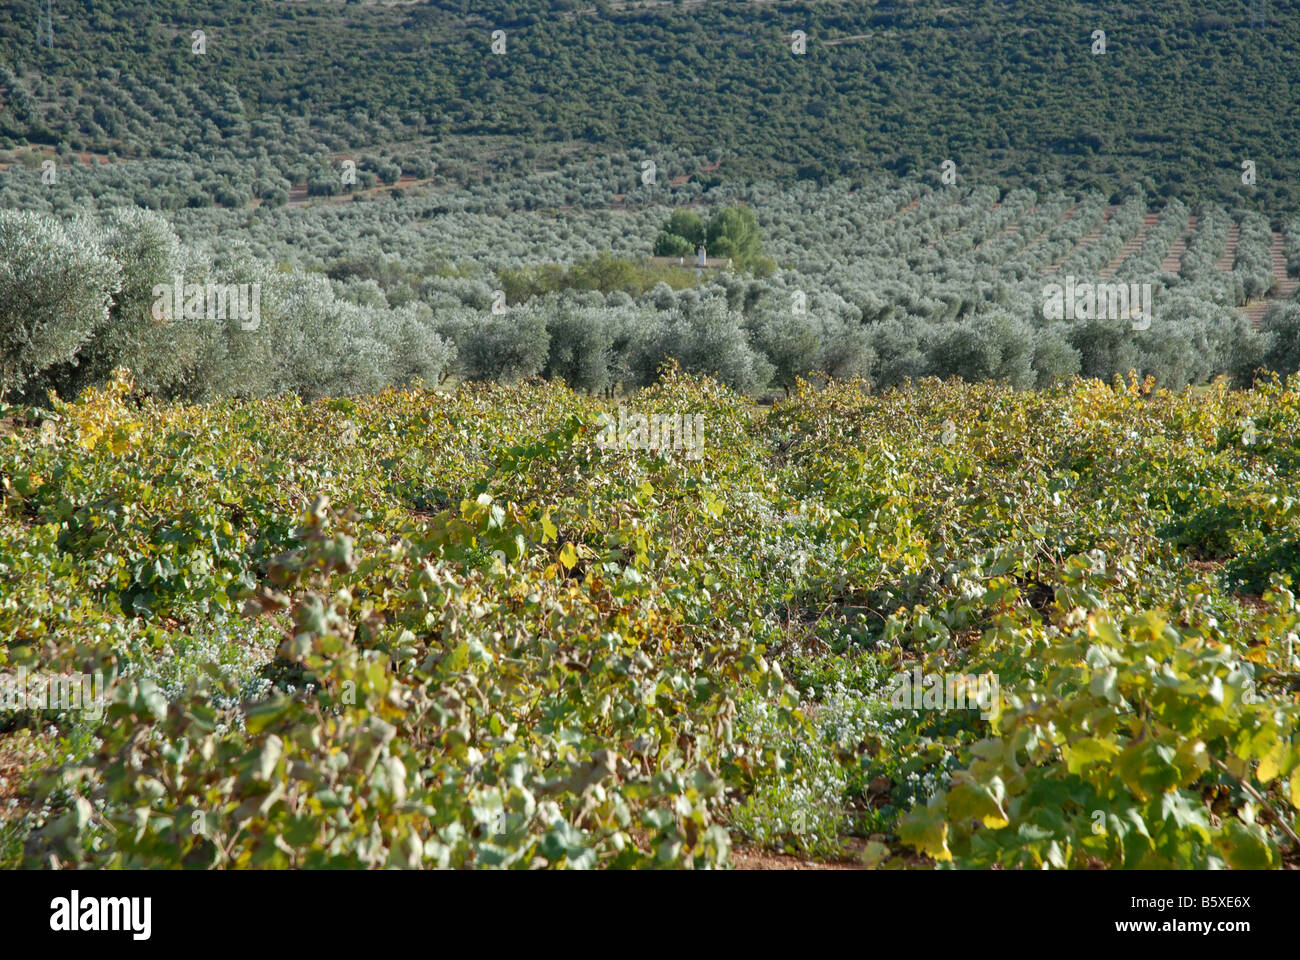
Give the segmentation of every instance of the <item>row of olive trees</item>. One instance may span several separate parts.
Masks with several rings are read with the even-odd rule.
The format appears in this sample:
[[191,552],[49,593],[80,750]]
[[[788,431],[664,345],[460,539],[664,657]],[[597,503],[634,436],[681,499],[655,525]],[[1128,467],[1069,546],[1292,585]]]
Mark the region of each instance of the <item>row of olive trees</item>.
[[467,379],[515,381],[535,376],[562,379],[576,388],[594,391],[651,383],[664,360],[673,357],[688,371],[711,374],[739,390],[752,391],[775,385],[789,389],[799,378],[814,380],[860,376],[883,388],[926,376],[1006,381],[1020,388],[1043,386],[1075,374],[1109,380],[1132,370],[1172,388],[1206,382],[1221,373],[1248,383],[1258,367],[1290,362],[1280,320],[1275,332],[1256,333],[1234,309],[1189,296],[1171,296],[1146,329],[1135,330],[1129,320],[1101,319],[1044,323],[999,307],[959,319],[932,321],[913,316],[864,323],[851,303],[827,293],[810,297],[773,295],[758,282],[735,281],[677,293],[662,286],[635,301],[624,294],[553,294],[499,314],[464,306],[438,312],[437,330],[458,347],[458,373]]
[[[1109,379],[1133,369],[1174,387],[1204,381],[1223,371],[1245,381],[1259,364],[1288,363],[1294,350],[1284,341],[1295,323],[1289,312],[1272,317],[1265,332],[1256,335],[1231,308],[1186,295],[1170,297],[1148,329],[1136,332],[1127,321],[1041,322],[1001,307],[934,321],[912,316],[866,321],[857,305],[834,294],[772,289],[765,281],[737,277],[680,292],[662,284],[635,301],[625,293],[569,292],[548,295],[497,314],[478,284],[448,277],[467,296],[459,302],[388,307],[372,278],[345,284],[319,274],[273,271],[241,250],[217,253],[185,247],[160,218],[139,210],[64,222],[34,214],[0,213],[0,331],[5,392],[38,398],[49,388],[69,396],[123,364],[135,372],[139,386],[154,394],[197,399],[294,391],[306,396],[366,392],[419,379],[436,382],[453,369],[464,379],[516,381],[537,376],[562,379],[576,388],[598,392],[650,383],[668,358],[744,391],[791,385],[799,378],[865,377],[884,387],[927,375],[1002,380],[1027,388],[1075,374]],[[255,330],[236,322],[159,320],[153,290],[180,274],[189,282],[260,283],[262,312]]]
[[[338,296],[328,277],[272,269],[243,249],[199,249],[182,244],[165,221],[155,214],[131,209],[65,221],[41,214],[0,210],[0,397],[40,401],[50,389],[68,397],[104,380],[116,366],[130,367],[140,389],[155,395],[201,400],[224,395],[252,396],[293,391],[305,396],[373,391],[388,385],[443,378],[454,357],[454,349],[435,332],[432,311],[420,304],[397,309],[363,305]],[[208,314],[206,298],[199,317],[187,319],[162,305],[178,277],[185,285],[247,285],[257,292],[257,313],[244,316]]]
[[550,295],[499,315],[467,308],[447,310],[438,315],[437,330],[457,346],[457,372],[466,379],[514,382],[536,376],[565,380],[573,388],[594,392],[608,391],[620,385],[629,388],[654,382],[664,361],[675,358],[686,371],[712,375],[739,391],[752,392],[768,386],[774,369],[746,333],[743,315],[729,308],[724,298],[714,298],[658,310],[651,302],[635,303],[625,295],[610,296],[608,304],[597,292],[583,295]]
[[[1141,247],[1123,260],[1116,273],[1116,279],[1138,280],[1162,274],[1164,262],[1177,239],[1185,232],[1190,220],[1190,210],[1179,200],[1173,199],[1166,206],[1155,225],[1148,230]],[[1176,277],[1170,276],[1166,282],[1176,281]]]
[[[212,325],[165,332],[166,355],[146,364],[149,324],[135,333],[129,352],[158,392],[190,396],[291,389],[305,393],[358,391],[409,377],[407,356],[430,369],[456,345],[460,375],[477,379],[554,376],[589,390],[641,382],[670,354],[745,389],[790,385],[798,377],[865,375],[883,385],[926,374],[1003,378],[1026,386],[1075,372],[1107,378],[1132,366],[1173,385],[1246,369],[1252,358],[1285,356],[1242,329],[1232,308],[1258,269],[1266,235],[1244,221],[1237,271],[1215,270],[1229,219],[1205,210],[1182,276],[1158,269],[1187,215],[1173,203],[1120,275],[1156,285],[1158,323],[1145,332],[1102,321],[1059,324],[1041,320],[1043,275],[1077,268],[1085,277],[1112,259],[1140,226],[1142,205],[1131,197],[1103,223],[1107,197],[1003,196],[981,188],[942,191],[887,180],[869,189],[725,187],[710,191],[710,207],[743,204],[759,211],[766,245],[788,267],[771,277],[707,276],[698,290],[652,289],[640,297],[569,290],[493,314],[495,273],[503,266],[582,261],[605,253],[628,259],[645,255],[665,208],[543,216],[519,212],[510,192],[536,183],[527,177],[507,188],[469,188],[393,204],[347,204],[309,210],[181,211],[175,225],[189,247],[162,256],[162,240],[133,253],[109,229],[118,213],[101,215],[96,243],[65,242],[83,251],[116,249],[112,262],[184,259],[187,276],[223,276],[235,267],[265,279],[262,331],[218,337]],[[33,389],[75,390],[75,377],[89,377],[96,343],[107,344],[99,369],[127,351],[98,335],[80,356],[49,365]],[[248,251],[215,255],[204,251],[217,237],[248,238]],[[614,176],[621,165],[609,160],[579,166],[572,176]],[[125,312],[121,293],[110,295],[118,324]],[[83,230],[71,216],[57,223],[65,232]],[[270,261],[299,268],[286,273],[260,266]],[[133,226],[118,232],[128,237],[150,232]],[[553,177],[562,192],[575,181]]]

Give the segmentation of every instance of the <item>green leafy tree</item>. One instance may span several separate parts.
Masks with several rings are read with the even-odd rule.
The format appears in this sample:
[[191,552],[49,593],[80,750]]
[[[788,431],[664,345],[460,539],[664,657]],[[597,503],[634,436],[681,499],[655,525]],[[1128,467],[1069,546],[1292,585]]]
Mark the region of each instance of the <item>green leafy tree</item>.
[[655,256],[678,257],[687,257],[694,254],[695,248],[687,239],[677,234],[664,230],[657,238],[653,250]]
[[673,212],[665,229],[667,233],[683,238],[689,244],[693,250],[706,240],[707,232],[707,224],[699,214],[691,210],[681,209]]
[[758,223],[753,211],[746,207],[728,207],[721,211],[709,222],[706,234],[706,246],[710,256],[732,258],[738,268],[747,269],[761,254],[761,236]]
[[683,238],[695,248],[706,239],[707,228],[704,219],[692,210],[675,210],[670,218],[665,231]]

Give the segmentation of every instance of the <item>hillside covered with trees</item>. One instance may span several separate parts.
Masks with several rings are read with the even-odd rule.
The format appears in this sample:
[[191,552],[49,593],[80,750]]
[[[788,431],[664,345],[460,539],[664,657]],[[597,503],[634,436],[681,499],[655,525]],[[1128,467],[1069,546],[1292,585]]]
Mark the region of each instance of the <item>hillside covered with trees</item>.
[[[342,189],[330,165],[341,154],[363,162],[359,186],[433,174],[463,180],[543,166],[556,150],[582,156],[624,151],[653,159],[664,148],[716,156],[723,165],[713,176],[744,181],[873,177],[883,172],[932,180],[950,158],[966,180],[1006,188],[1096,190],[1110,197],[1135,184],[1153,197],[1252,204],[1274,216],[1300,212],[1295,130],[1300,11],[1290,4],[1208,0],[1146,5],[924,1],[905,3],[626,3],[541,0],[396,4],[94,0],[54,5],[53,48],[37,47],[40,2],[15,3],[0,28],[0,146],[29,142],[141,161],[136,187],[153,207],[286,201],[294,184],[324,194]],[[1257,164],[1258,183],[1243,189],[1242,160]],[[794,31],[806,34],[806,53],[792,53]],[[206,53],[193,54],[195,30],[204,31]],[[504,53],[493,54],[493,32],[504,31]],[[1105,32],[1105,54],[1094,54],[1096,30]],[[478,145],[467,157],[454,152],[467,141]]]

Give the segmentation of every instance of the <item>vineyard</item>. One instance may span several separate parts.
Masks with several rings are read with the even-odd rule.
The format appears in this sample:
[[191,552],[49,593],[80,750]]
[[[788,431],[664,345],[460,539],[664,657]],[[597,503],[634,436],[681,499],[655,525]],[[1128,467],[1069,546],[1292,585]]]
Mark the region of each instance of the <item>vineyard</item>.
[[[553,383],[402,388],[356,398],[223,400],[198,407],[138,398],[126,373],[53,409],[6,408],[0,431],[0,651],[6,670],[105,676],[108,704],[101,713],[55,713],[0,725],[0,863],[6,866],[710,867],[762,851],[873,867],[1294,867],[1300,759],[1297,731],[1300,511],[1293,489],[1300,450],[1300,381],[1170,392],[1135,379],[1071,380],[1037,391],[929,380],[879,392],[851,379],[817,390],[801,382],[769,411],[716,382],[672,371],[618,402],[632,412],[703,417],[699,455],[600,441],[609,403]],[[898,697],[898,677],[994,677],[999,695],[973,706]],[[1139,209],[1117,208],[1091,254],[1063,236],[1035,254],[1109,262],[1144,222]],[[1217,257],[1223,222],[1207,216],[1188,247],[1188,274]],[[1013,201],[993,242],[1029,245],[1031,229],[1005,230],[1049,219]],[[1152,225],[1134,256],[1155,259],[1186,224],[1182,216]],[[956,212],[929,231],[937,245],[973,245]],[[1080,238],[1104,215],[1100,206],[1066,220]]]
[[[517,928],[551,929],[597,900],[557,887],[555,898],[438,893],[429,874],[402,890],[391,870],[905,870],[944,889],[868,891],[877,913],[910,932],[1017,909],[1012,937],[1290,931],[1287,895],[1241,871],[1300,871],[1300,158],[1294,146],[1300,4],[1221,0],[1153,4],[897,0],[272,0],[24,0],[0,17],[0,871],[10,912],[55,940],[85,933],[188,946],[200,915],[232,924],[253,903],[342,944],[402,924],[424,945],[441,926],[491,930],[506,896]],[[635,901],[597,874],[615,916]],[[1150,871],[1181,870],[1176,889],[1148,882]]]

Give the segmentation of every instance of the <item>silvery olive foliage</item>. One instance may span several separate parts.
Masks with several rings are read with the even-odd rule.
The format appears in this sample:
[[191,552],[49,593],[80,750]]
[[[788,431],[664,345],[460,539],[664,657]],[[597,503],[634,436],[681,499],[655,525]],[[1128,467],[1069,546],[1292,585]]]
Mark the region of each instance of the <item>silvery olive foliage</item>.
[[75,355],[45,372],[34,387],[56,390],[61,396],[75,396],[86,386],[103,384],[116,367],[129,366],[138,371],[138,385],[151,392],[163,393],[180,388],[193,371],[191,364],[200,351],[202,336],[199,326],[160,322],[152,316],[155,284],[171,285],[177,275],[194,278],[200,263],[180,242],[164,218],[155,213],[135,208],[117,208],[98,215],[96,227],[97,241],[104,254],[121,267],[121,286],[103,323],[97,325]]
[[[62,188],[41,191],[35,171],[15,168],[0,189],[0,202],[44,203],[65,223],[78,207],[101,210],[99,230],[134,221],[116,247],[132,297],[176,261],[198,275],[233,251],[266,274],[265,329],[239,340],[220,330],[165,331],[158,352],[132,306],[116,306],[97,357],[75,367],[68,359],[34,394],[58,383],[64,393],[101,378],[125,343],[144,366],[136,381],[153,392],[194,397],[290,390],[306,395],[362,392],[417,377],[435,382],[452,371],[471,380],[557,378],[588,391],[628,389],[651,382],[669,355],[688,370],[717,374],[740,389],[791,388],[798,379],[865,378],[882,387],[933,374],[1040,387],[1076,373],[1108,380],[1131,370],[1171,387],[1207,382],[1219,373],[1247,383],[1261,364],[1286,374],[1280,328],[1250,329],[1238,309],[1273,293],[1270,227],[1257,213],[1171,199],[1159,206],[1138,187],[1121,197],[998,191],[986,185],[940,187],[894,178],[785,185],[720,181],[705,188],[688,175],[710,159],[665,149],[656,154],[659,176],[654,187],[632,183],[641,158],[628,152],[567,161],[545,174],[522,168],[484,183],[450,179],[446,156],[433,161],[434,186],[344,203],[177,209],[169,217],[119,213],[127,164],[61,168]],[[761,230],[762,251],[779,269],[694,270],[692,265],[644,267],[672,229],[697,239],[727,210],[743,210]],[[1044,317],[1044,284],[1077,281],[1150,284],[1156,317],[1145,330],[1115,318],[1057,320]],[[244,376],[229,373],[240,355],[263,357]],[[505,314],[493,313],[499,289],[511,290]],[[1284,235],[1289,258],[1297,258],[1293,229]],[[1175,269],[1167,269],[1181,239],[1187,243]]]
[[675,359],[688,372],[709,374],[730,387],[743,392],[756,390],[770,383],[772,367],[764,357],[749,345],[742,326],[743,318],[738,312],[731,310],[724,299],[716,297],[705,299],[683,297],[676,309],[659,318],[655,329],[642,343],[633,363],[633,374],[637,383],[649,383],[666,360]]
[[31,213],[0,211],[0,399],[51,367],[72,360],[94,332],[108,323],[113,297],[121,288],[122,272],[120,264],[105,253],[91,224],[81,218],[66,223]]
[[1247,212],[1239,221],[1239,235],[1234,258],[1232,273],[1240,279],[1241,302],[1260,298],[1268,294],[1274,283],[1270,250],[1273,236],[1268,220],[1256,212]]
[[439,320],[439,329],[456,344],[459,361],[458,371],[466,380],[514,383],[539,376],[547,360],[549,347],[549,336],[543,312],[533,304],[503,314],[483,313],[463,309],[443,314]]
[[621,369],[615,351],[616,323],[611,320],[609,313],[620,308],[585,307],[556,298],[549,298],[542,304],[549,341],[549,349],[543,373],[548,379],[562,380],[573,388],[590,392],[602,392],[610,387]]
[[[182,243],[161,216],[143,210],[117,209],[66,221],[47,215],[0,211],[0,316],[6,316],[4,386],[40,403],[50,389],[65,397],[105,382],[114,367],[130,367],[138,390],[151,394],[200,400],[223,396],[259,396],[292,391],[304,397],[362,393],[421,380],[437,382],[449,371],[456,349],[436,333],[432,309],[419,301],[396,308],[375,288],[369,297],[336,293],[335,285],[322,274],[279,270],[253,254],[246,244]],[[233,316],[196,319],[156,316],[156,287],[170,288],[178,276],[184,284],[257,285],[260,293],[260,316],[248,324]]]
[[1270,308],[1263,317],[1261,327],[1268,337],[1268,352],[1263,362],[1272,369],[1281,370],[1300,369],[1300,303],[1292,302],[1278,303]]

